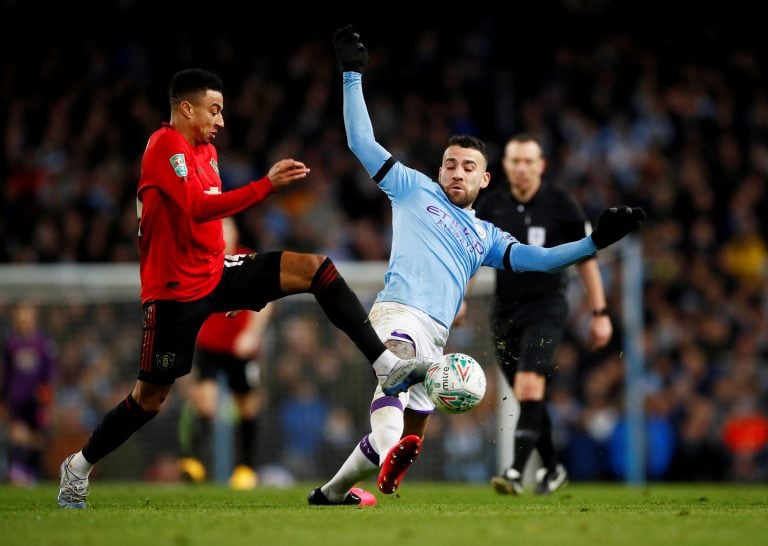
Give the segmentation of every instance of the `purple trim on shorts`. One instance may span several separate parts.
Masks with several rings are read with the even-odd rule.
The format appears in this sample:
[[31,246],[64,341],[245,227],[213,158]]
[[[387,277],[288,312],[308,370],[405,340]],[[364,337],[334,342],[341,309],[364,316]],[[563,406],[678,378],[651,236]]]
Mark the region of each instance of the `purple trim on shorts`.
[[430,415],[434,413],[434,410],[418,410],[410,409],[411,412],[422,415]]
[[403,411],[403,407],[399,397],[391,396],[383,396],[379,398],[372,401],[370,408],[370,413],[374,413],[373,412],[384,407],[395,407],[401,411]]
[[406,333],[400,332],[396,330],[395,330],[390,333],[390,337],[391,336],[408,341],[414,345],[415,347],[415,342],[411,336]]
[[370,443],[369,439],[369,435],[365,435],[359,443],[359,446],[362,452],[374,465],[379,466],[380,458],[379,454],[374,450]]

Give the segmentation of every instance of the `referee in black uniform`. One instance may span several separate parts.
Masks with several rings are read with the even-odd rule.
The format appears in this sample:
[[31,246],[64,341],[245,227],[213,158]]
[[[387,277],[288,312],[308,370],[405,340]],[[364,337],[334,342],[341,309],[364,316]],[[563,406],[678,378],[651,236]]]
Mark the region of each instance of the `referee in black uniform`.
[[[567,483],[567,470],[557,461],[552,438],[551,422],[545,404],[545,389],[553,371],[553,357],[566,326],[568,307],[565,295],[567,280],[565,272],[554,274],[531,272],[516,273],[509,270],[496,270],[496,298],[491,311],[492,331],[498,362],[520,405],[520,413],[514,435],[513,465],[491,479],[495,490],[503,494],[523,494],[522,473],[534,448],[539,452],[544,466],[536,471],[536,494],[550,494]],[[481,194],[476,207],[477,217],[488,220],[510,233],[523,243],[548,247],[580,239],[587,234],[588,221],[584,212],[574,199],[560,187],[542,181],[545,163],[540,145],[531,135],[514,136],[506,143],[502,165],[508,184],[498,186]],[[596,258],[589,258],[577,266],[593,311],[590,328],[591,348],[595,350],[603,347],[610,341],[613,329],[607,310],[603,285]]]

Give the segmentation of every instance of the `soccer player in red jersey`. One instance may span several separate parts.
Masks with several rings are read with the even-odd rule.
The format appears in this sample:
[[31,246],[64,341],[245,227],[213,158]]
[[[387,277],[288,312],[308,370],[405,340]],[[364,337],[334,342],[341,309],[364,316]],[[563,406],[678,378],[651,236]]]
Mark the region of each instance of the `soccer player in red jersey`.
[[380,384],[385,387],[401,383],[403,374],[414,368],[414,361],[402,360],[386,349],[367,319],[367,314],[330,259],[321,255],[280,251],[225,257],[222,219],[251,207],[281,187],[306,177],[310,170],[300,161],[284,158],[273,165],[265,177],[223,193],[214,139],[224,127],[223,83],[215,73],[195,68],[176,72],[169,86],[171,119],[151,135],[145,150],[137,194],[139,229],[141,296],[144,315],[138,379],[131,393],[104,416],[81,451],[68,456],[62,463],[58,507],[85,509],[89,483],[88,477],[93,465],[125,442],[132,434],[157,415],[176,378],[190,373],[194,346],[199,329],[211,313],[262,309],[267,303],[292,294],[312,293],[331,322],[347,334],[369,360]]

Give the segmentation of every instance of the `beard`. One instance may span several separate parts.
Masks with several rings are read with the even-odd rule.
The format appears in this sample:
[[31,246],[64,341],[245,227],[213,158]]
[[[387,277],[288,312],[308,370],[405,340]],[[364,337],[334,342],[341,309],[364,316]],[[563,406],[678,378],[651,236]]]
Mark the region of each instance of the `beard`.
[[477,196],[477,192],[470,192],[462,190],[443,189],[450,202],[461,208],[469,208],[474,202]]

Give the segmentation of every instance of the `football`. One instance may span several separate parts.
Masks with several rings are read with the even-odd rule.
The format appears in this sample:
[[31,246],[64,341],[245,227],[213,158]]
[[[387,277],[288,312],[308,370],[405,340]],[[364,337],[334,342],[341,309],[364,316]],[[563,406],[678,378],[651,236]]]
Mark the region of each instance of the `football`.
[[428,369],[424,383],[427,394],[438,409],[446,413],[455,414],[467,411],[475,407],[482,399],[486,390],[486,378],[483,370],[479,363],[471,356],[460,353],[449,353],[444,355]]

